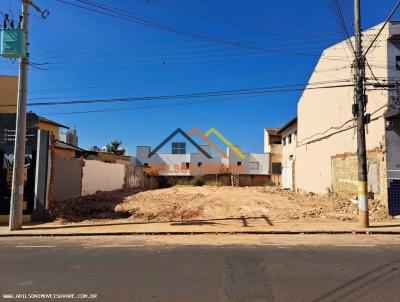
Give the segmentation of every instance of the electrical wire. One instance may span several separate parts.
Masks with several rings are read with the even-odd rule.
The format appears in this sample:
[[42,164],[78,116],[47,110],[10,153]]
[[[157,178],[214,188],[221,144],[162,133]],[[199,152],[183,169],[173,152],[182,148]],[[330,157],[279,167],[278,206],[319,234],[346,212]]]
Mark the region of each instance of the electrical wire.
[[[203,0],[201,1],[211,3],[214,5],[224,9],[230,10],[230,11],[238,13],[244,16],[251,16],[263,21],[268,20],[277,22],[282,23],[286,25],[288,24],[292,24],[296,26],[296,27],[300,26],[304,26],[305,24],[293,21],[293,19],[283,20],[284,19],[279,19],[274,16],[274,17],[267,16],[253,11],[247,10],[226,4],[227,3],[220,3],[219,1],[213,0]],[[323,36],[325,37],[330,35],[334,37],[338,36],[337,35],[336,33],[329,31],[325,31],[321,32],[318,32],[311,34],[318,38]],[[304,35],[310,34],[308,31],[304,31],[306,32],[299,33]],[[313,26],[308,24],[307,24],[307,29],[308,29]]]
[[243,48],[263,52],[267,52],[277,54],[295,56],[305,56],[311,57],[318,56],[317,54],[302,52],[294,52],[277,49],[272,49],[250,44],[238,39],[225,40],[219,37],[214,37],[203,34],[180,29],[142,18],[137,17],[131,14],[123,13],[119,12],[117,8],[110,9],[111,6],[105,6],[93,1],[81,0],[74,0],[85,5],[78,4],[65,0],[54,0],[60,2],[94,12],[129,21],[165,31],[187,36],[193,38],[200,39],[219,44]]
[[[355,121],[355,119],[354,118],[345,122],[339,126],[337,126],[331,127],[324,131],[319,133],[316,133],[309,137],[305,138],[298,142],[297,143],[297,147],[299,147],[313,143],[326,139],[336,134],[338,134],[351,129],[355,128],[355,125],[351,126],[344,129],[341,129],[351,122]],[[377,109],[373,112],[371,113],[371,117],[372,116],[384,108],[387,107],[387,103]],[[373,121],[377,120],[383,116],[384,115],[381,115],[370,120]],[[330,133],[326,135],[325,134],[332,130],[339,130],[337,131],[338,132]],[[324,135],[321,137],[319,137],[315,139],[311,139],[314,137],[319,135]]]
[[[239,26],[243,28],[254,30],[264,33],[273,34],[277,34],[277,30],[267,29],[247,22],[241,21],[236,21],[224,17],[203,13],[199,11],[179,5],[168,2],[169,3],[158,0],[139,0],[141,1],[150,4],[156,5],[160,7],[166,8],[174,11],[190,15],[195,16],[208,20],[225,24],[230,25],[234,25]],[[309,34],[302,34],[303,39],[317,38],[319,41],[322,37]],[[290,31],[283,30],[279,30],[279,34],[283,33],[289,35],[295,36],[299,36],[299,33],[295,33]]]
[[382,32],[383,30],[391,19],[397,10],[400,5],[400,0],[398,0],[398,1],[391,13],[390,13],[388,17],[376,35],[373,39],[370,45],[369,45],[364,53],[364,58],[373,46],[376,41],[376,40]]
[[[314,87],[309,87],[311,84],[306,87],[301,84],[296,84],[292,85],[287,85],[263,87],[218,91],[194,93],[170,95],[150,96],[138,97],[124,98],[102,99],[80,100],[45,102],[31,102],[27,105],[31,107],[44,106],[73,105],[82,104],[111,103],[115,103],[144,101],[163,100],[183,99],[226,96],[241,95],[246,95],[265,94],[283,92],[289,92],[318,89],[329,89],[341,87],[353,87],[353,84],[345,84]],[[16,104],[5,104],[0,107],[12,107]],[[341,81],[336,81],[336,83],[341,83],[350,82],[350,80],[345,80]],[[321,84],[314,84],[316,85],[320,85],[328,82],[321,82]]]
[[350,37],[351,37],[347,26],[342,12],[342,8],[340,2],[337,0],[329,0],[330,7],[339,29],[349,48],[352,52],[354,55],[355,53],[355,49],[351,41]]

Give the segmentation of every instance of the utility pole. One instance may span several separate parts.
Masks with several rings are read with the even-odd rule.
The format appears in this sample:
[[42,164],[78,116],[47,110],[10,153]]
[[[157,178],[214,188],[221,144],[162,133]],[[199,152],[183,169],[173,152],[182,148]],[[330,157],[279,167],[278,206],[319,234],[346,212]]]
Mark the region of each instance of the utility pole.
[[10,215],[9,226],[10,230],[18,230],[22,228],[23,206],[24,184],[25,158],[26,134],[26,117],[27,97],[29,54],[29,8],[31,6],[41,14],[43,18],[47,17],[49,13],[47,10],[42,10],[30,0],[22,0],[22,21],[20,29],[25,32],[26,44],[26,56],[20,59],[19,68],[18,100],[17,105],[15,140],[14,157],[13,170]]
[[364,86],[365,76],[365,57],[362,48],[362,32],[361,25],[360,0],[354,0],[354,5],[355,17],[354,21],[355,31],[355,58],[354,62],[355,74],[355,103],[352,111],[357,119],[357,146],[358,168],[358,194],[359,216],[359,223],[360,227],[367,228],[369,227],[368,197],[367,164],[366,140],[365,133],[365,123],[366,99]]

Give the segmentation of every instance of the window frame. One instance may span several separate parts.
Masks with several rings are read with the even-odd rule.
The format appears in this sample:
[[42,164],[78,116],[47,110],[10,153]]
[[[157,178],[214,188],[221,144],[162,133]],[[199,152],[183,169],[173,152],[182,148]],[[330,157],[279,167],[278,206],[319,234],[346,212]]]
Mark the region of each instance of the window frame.
[[171,150],[172,154],[186,154],[186,142],[172,142],[171,146]]

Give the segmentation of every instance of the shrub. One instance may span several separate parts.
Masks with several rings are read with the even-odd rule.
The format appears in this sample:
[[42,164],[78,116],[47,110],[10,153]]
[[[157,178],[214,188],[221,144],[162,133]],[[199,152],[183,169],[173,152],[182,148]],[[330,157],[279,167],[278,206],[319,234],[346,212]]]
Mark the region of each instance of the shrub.
[[153,167],[149,166],[145,167],[144,168],[144,173],[149,176],[158,176],[159,174],[159,170]]
[[222,183],[217,181],[209,181],[205,183],[207,184],[205,185],[212,186],[222,186]]
[[175,185],[173,182],[173,180],[165,177],[160,177],[158,180],[159,189],[160,188],[168,188]]
[[201,186],[205,185],[206,182],[205,181],[203,177],[201,176],[196,176],[192,179],[191,183],[192,185],[197,186]]
[[271,181],[273,180],[268,180],[265,184],[265,186],[276,186],[275,182]]

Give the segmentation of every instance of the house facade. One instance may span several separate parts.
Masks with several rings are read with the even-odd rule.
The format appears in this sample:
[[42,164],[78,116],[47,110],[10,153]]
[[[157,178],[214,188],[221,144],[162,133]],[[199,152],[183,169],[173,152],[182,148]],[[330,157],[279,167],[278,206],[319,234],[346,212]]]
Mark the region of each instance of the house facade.
[[270,154],[270,161],[271,181],[275,184],[279,186],[282,184],[282,138],[280,134],[278,134],[279,128],[264,128],[264,153]]
[[283,188],[292,190],[295,186],[294,176],[296,156],[297,131],[297,117],[295,117],[282,127],[278,132],[279,135],[281,135],[282,147],[282,184]]
[[[239,146],[234,146],[228,147],[224,156],[211,156],[215,151],[211,145],[199,145],[182,131],[181,129],[177,129],[173,134],[163,141],[162,146],[170,143],[171,152],[165,153],[160,152],[159,147],[152,150],[150,146],[137,146],[137,150],[135,160],[135,165],[151,168],[157,170],[157,174],[161,176],[188,176],[218,174],[222,174],[229,173],[241,175],[270,175],[270,157],[269,153],[242,153]],[[187,140],[183,139],[177,140],[173,140],[175,134],[182,133]],[[188,148],[189,143],[197,149],[196,152],[188,152]]]

